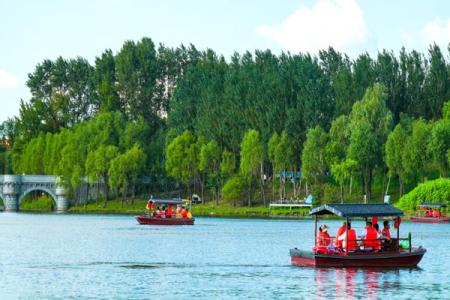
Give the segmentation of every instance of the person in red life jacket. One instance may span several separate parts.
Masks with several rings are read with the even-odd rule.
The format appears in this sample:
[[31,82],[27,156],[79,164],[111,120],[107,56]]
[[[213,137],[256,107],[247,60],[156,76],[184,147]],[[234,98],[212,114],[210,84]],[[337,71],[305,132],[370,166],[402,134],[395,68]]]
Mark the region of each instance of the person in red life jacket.
[[326,247],[329,245],[330,245],[331,240],[329,234],[327,233],[328,229],[328,227],[324,224],[319,227],[319,232],[317,236],[317,241],[316,246],[319,247]]
[[432,214],[432,216],[437,218],[438,216],[439,218],[439,211],[437,209],[433,209]]
[[366,226],[361,237],[364,241],[364,245],[365,249],[375,249],[377,245],[378,233],[372,225],[372,222],[368,221],[367,223],[366,221]]
[[346,251],[355,251],[357,247],[357,241],[356,233],[354,229],[351,229],[351,224],[350,221],[347,225],[347,230],[342,233],[337,239],[342,242],[343,248]]
[[426,214],[427,217],[431,217],[432,215],[431,209],[427,209]]
[[377,234],[377,238],[373,243],[374,250],[378,251],[381,250],[381,239],[380,241],[381,236],[381,232],[380,232],[378,223],[374,223],[376,224],[373,224],[373,228],[374,228]]
[[182,206],[181,213],[180,211],[182,218],[187,218],[187,212],[185,208],[183,207]]
[[346,230],[346,222],[344,221],[342,226],[338,228],[338,230],[336,234],[335,243],[334,242],[335,247],[342,248],[342,245],[343,241],[338,239],[338,237],[342,235]]
[[381,233],[382,237],[383,237],[389,240],[391,239],[390,228],[389,221],[385,220],[383,223],[383,227],[384,226],[382,230],[381,229]]
[[168,204],[168,207],[166,212],[166,216],[167,218],[171,218],[173,214],[173,212],[170,204]]

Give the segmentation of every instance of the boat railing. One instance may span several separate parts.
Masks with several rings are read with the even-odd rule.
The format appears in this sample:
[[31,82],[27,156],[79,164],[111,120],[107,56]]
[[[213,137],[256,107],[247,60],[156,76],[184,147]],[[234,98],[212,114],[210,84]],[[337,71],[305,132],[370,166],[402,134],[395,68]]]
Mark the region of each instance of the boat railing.
[[[360,238],[355,240],[356,244],[356,251],[366,252],[369,251],[392,252],[397,252],[401,249],[408,249],[410,253],[412,250],[411,233],[409,233],[407,238],[386,238],[384,237],[376,239],[362,239]],[[378,250],[371,246],[366,246],[367,244],[371,245],[378,242],[381,243]],[[337,245],[336,241],[336,237],[330,237],[330,245]],[[334,248],[341,250],[345,252],[341,247]],[[403,244],[402,242],[407,242]]]

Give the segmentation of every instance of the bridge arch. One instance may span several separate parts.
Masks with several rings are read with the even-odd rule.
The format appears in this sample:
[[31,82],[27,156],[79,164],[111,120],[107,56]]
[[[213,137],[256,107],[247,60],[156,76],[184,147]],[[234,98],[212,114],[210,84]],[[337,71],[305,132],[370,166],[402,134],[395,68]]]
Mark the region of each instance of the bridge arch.
[[2,197],[6,211],[17,211],[21,202],[26,195],[33,191],[42,191],[48,194],[52,199],[55,205],[56,211],[63,212],[68,210],[69,200],[66,196],[64,187],[60,183],[59,178],[55,176],[37,175],[0,175],[0,196]]
[[43,191],[49,195],[52,199],[54,203],[54,204],[56,208],[57,202],[57,197],[55,193],[51,190],[50,189],[45,187],[40,186],[38,187],[33,187],[29,188],[24,191],[19,195],[18,200],[19,205],[20,205],[24,197],[30,193],[34,191]]

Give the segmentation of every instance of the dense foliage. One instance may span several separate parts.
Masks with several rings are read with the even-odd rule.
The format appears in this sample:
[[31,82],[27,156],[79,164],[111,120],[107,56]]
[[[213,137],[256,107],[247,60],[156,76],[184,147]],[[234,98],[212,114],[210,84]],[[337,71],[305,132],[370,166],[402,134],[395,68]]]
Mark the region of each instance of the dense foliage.
[[213,199],[243,200],[240,204],[266,203],[268,186],[272,188],[272,199],[278,193],[280,198],[301,197],[312,192],[320,198],[328,197],[330,187],[338,187],[341,201],[355,193],[357,187],[361,188],[357,194],[375,200],[372,187],[376,175],[381,179],[383,188],[389,189],[390,176],[398,176],[401,193],[435,172],[447,177],[450,157],[450,104],[444,104],[450,97],[450,65],[437,45],[431,45],[426,55],[403,49],[397,54],[383,49],[374,59],[365,53],[353,59],[331,48],[322,51],[316,56],[305,53],[275,55],[268,50],[235,54],[228,60],[211,50],[199,51],[194,46],[171,48],[161,45],[157,48],[151,39],[144,38],[138,42],[126,41],[117,53],[107,49],[97,57],[93,66],[85,58],[46,60],[38,64],[27,82],[32,98],[21,102],[19,116],[3,123],[0,128],[4,140],[0,149],[0,166],[4,173],[53,174],[62,176],[64,183],[73,190],[87,179],[91,184],[102,182],[102,193],[106,202],[112,189],[125,198],[128,193],[133,195],[140,178],[150,178],[154,190],[167,191],[181,185],[190,195],[193,190],[212,195]]
[[445,204],[450,205],[450,180],[445,178],[441,178],[434,180],[425,182],[420,184],[415,188],[407,194],[400,198],[398,205],[401,208],[408,211],[414,211],[419,203],[422,202],[441,203]]

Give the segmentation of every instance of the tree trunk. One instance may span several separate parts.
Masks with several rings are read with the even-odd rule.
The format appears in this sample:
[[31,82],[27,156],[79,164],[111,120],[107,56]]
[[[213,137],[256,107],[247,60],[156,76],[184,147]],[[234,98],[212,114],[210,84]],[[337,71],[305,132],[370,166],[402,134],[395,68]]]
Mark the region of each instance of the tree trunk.
[[366,194],[366,203],[368,203],[370,201],[371,197],[371,192],[372,176],[372,168],[369,168],[368,171],[368,178],[366,184],[367,193]]
[[340,183],[340,188],[341,200],[341,204],[345,203],[344,202],[344,183],[342,180]]
[[96,204],[98,204],[98,200],[100,197],[100,181],[101,180],[97,179],[97,191],[96,200]]
[[352,187],[353,181],[353,177],[351,174],[350,176],[349,191],[349,195],[353,194],[352,193]]
[[391,176],[388,176],[388,181],[385,193],[385,195],[388,195],[389,188],[390,184]]
[[361,174],[361,186],[362,194],[365,194],[366,193],[365,178],[364,172],[362,169]]
[[264,171],[263,162],[261,162],[260,169],[260,180],[261,194],[263,202],[264,207],[266,207],[266,203],[264,187]]
[[382,181],[381,196],[381,202],[385,201],[384,200],[384,192],[386,173],[386,168],[387,167],[383,166],[383,177]]
[[134,181],[133,180],[131,188],[132,190],[132,197],[131,204],[134,205],[135,197],[135,187],[136,185]]
[[401,198],[403,194],[404,190],[404,184],[402,178],[399,176],[398,175],[399,181],[399,198]]
[[108,183],[107,183],[109,179],[108,176],[109,175],[104,175],[104,207],[108,206],[107,205],[108,198],[109,194],[109,187]]
[[249,183],[249,187],[248,192],[249,190],[248,195],[248,207],[251,207],[251,192],[252,184],[252,180],[250,179]]
[[88,181],[86,184],[86,197],[84,203],[84,208],[88,207],[87,206],[87,202],[89,201],[89,196],[90,186]]
[[276,201],[275,200],[275,169],[273,165],[272,166],[272,202]]

